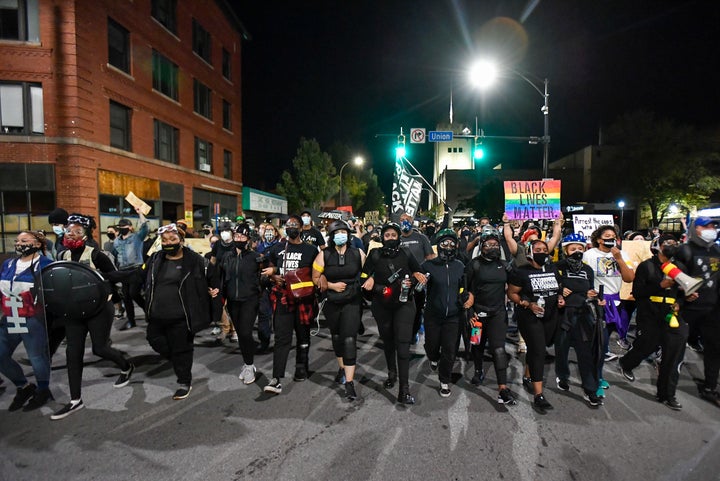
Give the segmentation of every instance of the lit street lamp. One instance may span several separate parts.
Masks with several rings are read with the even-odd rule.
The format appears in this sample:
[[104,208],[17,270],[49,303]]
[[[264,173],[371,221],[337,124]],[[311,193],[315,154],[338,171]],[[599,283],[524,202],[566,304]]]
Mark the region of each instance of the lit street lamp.
[[620,200],[617,204],[620,209],[621,209],[620,224],[620,228],[621,234],[623,231],[623,222],[624,212],[625,202],[622,200]]
[[[539,86],[522,73],[513,69],[506,69],[524,80],[529,84],[543,97],[544,103],[541,108],[544,118],[544,131],[542,139],[543,147],[543,177],[547,179],[548,175],[549,147],[550,142],[549,129],[549,110],[548,101],[549,97],[548,88],[548,80],[546,77],[543,82],[544,89],[542,91]],[[482,60],[475,63],[468,72],[470,83],[474,86],[483,89],[489,87],[494,82],[498,75],[498,70],[494,63],[486,60]]]
[[342,176],[344,168],[351,163],[353,163],[357,166],[361,166],[364,162],[364,158],[360,156],[356,156],[352,161],[345,162],[342,166],[339,173],[340,185],[340,205],[344,204],[343,203],[343,185]]

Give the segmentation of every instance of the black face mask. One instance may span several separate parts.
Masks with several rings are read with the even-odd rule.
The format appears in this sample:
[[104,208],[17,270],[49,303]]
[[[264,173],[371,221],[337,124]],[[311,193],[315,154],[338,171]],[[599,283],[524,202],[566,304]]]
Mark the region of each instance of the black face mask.
[[455,258],[456,250],[454,249],[438,248],[438,257],[442,260],[447,262]]
[[180,242],[176,244],[170,244],[162,245],[162,250],[167,254],[172,255],[176,255],[179,251],[181,248]]
[[425,232],[427,236],[431,236],[434,235],[435,231],[436,231],[435,227],[433,227],[427,226]]
[[616,247],[617,243],[615,240],[603,240],[602,243],[605,247],[610,248]]
[[234,241],[233,243],[236,248],[241,250],[245,250],[247,246],[248,242],[249,241]]
[[289,238],[294,240],[298,238],[300,234],[300,232],[299,228],[293,228],[286,228],[286,233]]
[[501,255],[499,247],[490,247],[492,248],[488,248],[483,251],[483,256],[488,259],[491,260],[496,260],[500,259]]
[[676,255],[677,255],[679,249],[678,246],[663,246],[661,250],[662,254],[668,259],[672,258]]
[[127,235],[130,231],[130,229],[126,227],[124,228],[119,228],[120,235],[123,236]]
[[548,259],[549,255],[546,253],[533,253],[532,255],[534,260],[537,264],[541,266],[545,265]]
[[34,254],[40,250],[41,249],[37,247],[29,244],[22,245],[21,243],[21,245],[17,245],[15,248],[16,253],[22,257],[29,256]]
[[575,251],[574,253],[568,256],[568,259],[576,261],[582,261],[583,257],[583,252],[581,251]]
[[397,253],[400,247],[400,240],[398,239],[392,239],[388,240],[384,240],[382,241],[383,245],[383,250],[387,253]]
[[116,238],[116,234],[114,233],[107,233],[107,236],[109,240],[114,240]]
[[470,236],[470,230],[462,230],[461,232],[461,236],[466,237]]

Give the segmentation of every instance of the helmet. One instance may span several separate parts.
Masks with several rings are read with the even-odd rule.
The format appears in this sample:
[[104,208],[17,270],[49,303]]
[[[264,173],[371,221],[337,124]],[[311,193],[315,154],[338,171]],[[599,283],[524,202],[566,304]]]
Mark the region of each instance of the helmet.
[[346,230],[349,232],[348,233],[352,230],[347,223],[343,220],[334,220],[330,225],[327,230],[327,232],[328,236],[332,236],[332,235],[335,231],[342,230]]
[[393,222],[389,222],[385,224],[384,224],[381,229],[381,237],[384,237],[384,233],[389,229],[393,229],[397,231],[399,237],[401,234],[401,229],[399,225],[397,223]]
[[250,226],[246,223],[242,222],[242,223],[237,224],[234,230],[234,233],[241,234],[246,236],[250,236],[251,232]]
[[481,241],[485,241],[488,237],[494,237],[498,240],[500,236],[498,230],[494,227],[490,225],[486,225],[484,226],[483,226],[480,234],[481,240]]
[[436,244],[440,244],[444,240],[451,239],[457,243],[458,239],[457,234],[451,229],[447,228],[441,230],[437,233],[435,238],[436,240]]
[[571,244],[582,244],[584,247],[587,243],[587,238],[582,234],[577,233],[573,233],[565,236],[562,240],[562,246],[564,247]]

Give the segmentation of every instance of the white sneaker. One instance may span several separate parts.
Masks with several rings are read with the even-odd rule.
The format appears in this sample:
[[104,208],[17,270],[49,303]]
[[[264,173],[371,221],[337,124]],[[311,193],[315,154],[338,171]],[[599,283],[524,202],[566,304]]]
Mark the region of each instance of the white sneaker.
[[255,375],[256,369],[254,365],[249,365],[245,364],[242,369],[240,374],[239,374],[238,378],[244,382],[244,384],[248,385],[254,382],[256,378]]
[[211,335],[216,336],[217,336],[222,332],[221,328],[216,326],[211,331]]
[[526,353],[527,351],[527,346],[525,342],[526,341],[520,341],[518,344],[517,352],[520,353]]

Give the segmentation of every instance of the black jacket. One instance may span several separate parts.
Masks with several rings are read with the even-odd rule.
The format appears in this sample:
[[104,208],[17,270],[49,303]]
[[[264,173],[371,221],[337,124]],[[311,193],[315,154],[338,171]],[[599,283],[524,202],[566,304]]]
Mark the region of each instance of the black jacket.
[[[209,285],[207,280],[213,272],[209,272],[210,264],[205,258],[183,246],[182,271],[182,278],[179,292],[188,329],[191,333],[196,333],[208,327],[211,321],[210,296],[208,292]],[[148,319],[152,319],[152,299],[155,288],[155,279],[165,258],[165,252],[159,251],[151,256],[145,265],[147,274],[146,283],[146,294],[147,315]]]
[[244,301],[252,298],[256,298],[260,295],[259,275],[261,255],[255,251],[251,250],[246,250],[236,255],[229,255],[225,256],[221,265],[222,279],[222,292],[226,300],[235,301]]

